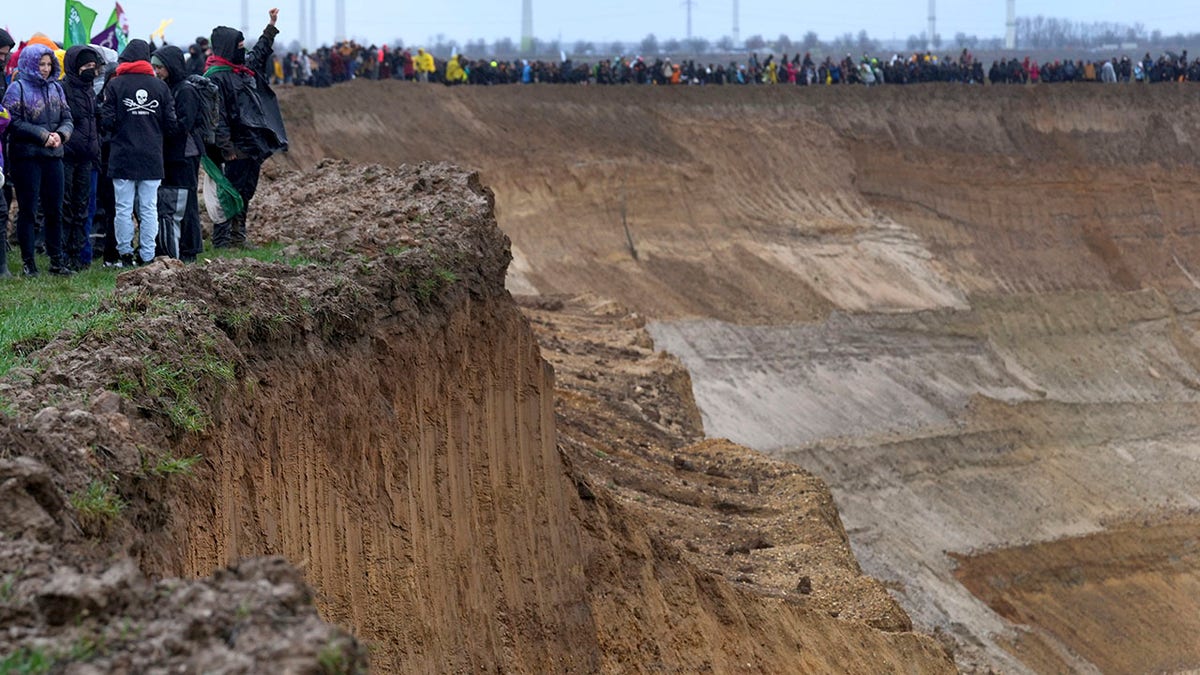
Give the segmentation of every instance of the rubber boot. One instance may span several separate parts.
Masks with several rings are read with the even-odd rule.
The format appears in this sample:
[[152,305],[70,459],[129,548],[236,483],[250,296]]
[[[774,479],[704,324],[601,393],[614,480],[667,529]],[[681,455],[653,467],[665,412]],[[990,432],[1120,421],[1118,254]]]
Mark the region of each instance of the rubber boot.
[[182,221],[186,204],[187,194],[186,190],[172,187],[160,187],[158,191],[158,212],[159,228],[156,240],[156,252],[174,258],[179,259],[179,241],[180,225]]
[[212,242],[213,248],[227,248],[231,246],[231,240],[232,228],[231,221],[227,221],[220,223],[214,223],[212,234]]
[[243,210],[243,212],[235,216],[231,221],[232,230],[231,235],[231,242],[234,247],[241,248],[246,248],[246,214]]

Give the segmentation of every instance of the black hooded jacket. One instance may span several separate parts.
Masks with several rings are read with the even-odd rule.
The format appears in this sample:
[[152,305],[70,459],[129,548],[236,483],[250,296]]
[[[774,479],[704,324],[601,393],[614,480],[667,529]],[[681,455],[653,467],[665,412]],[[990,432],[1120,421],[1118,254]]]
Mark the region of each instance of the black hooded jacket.
[[117,73],[105,86],[101,117],[103,129],[109,133],[111,141],[107,173],[111,178],[144,181],[164,178],[163,146],[164,137],[178,131],[173,98],[167,85],[155,76],[149,63],[150,51],[148,43],[139,39],[131,40],[121,55]]
[[86,51],[94,55],[97,66],[96,72],[98,76],[102,73],[104,58],[96,49],[85,45],[76,45],[67,50],[64,57],[64,67],[65,71],[64,88],[74,123],[74,131],[64,147],[64,159],[74,164],[92,163],[97,169],[101,155],[99,125],[99,111],[94,92],[92,80],[86,80],[79,77],[78,70],[81,54]]
[[232,149],[238,158],[251,158],[261,161],[278,151],[286,151],[288,146],[284,124],[277,99],[269,84],[268,78],[274,39],[279,30],[269,24],[249,54],[237,48],[238,43],[244,41],[243,34],[235,29],[221,26],[213,30],[210,43],[214,55],[236,64],[242,64],[254,71],[254,75],[240,74],[229,69],[211,68],[205,74],[220,87],[224,106],[223,117],[230,131],[233,148],[222,148],[222,152],[226,154]]
[[205,47],[198,42],[193,44],[189,47],[186,59],[186,67],[188,74],[203,75],[206,69],[205,62],[207,57],[205,53]]
[[177,133],[166,135],[164,145],[164,160],[168,163],[181,161],[186,158],[199,156],[204,148],[202,131],[199,127],[201,121],[202,105],[200,95],[195,86],[186,81],[188,74],[182,50],[176,46],[168,45],[157,50],[154,55],[167,69],[168,73],[167,83],[174,99],[178,128]]

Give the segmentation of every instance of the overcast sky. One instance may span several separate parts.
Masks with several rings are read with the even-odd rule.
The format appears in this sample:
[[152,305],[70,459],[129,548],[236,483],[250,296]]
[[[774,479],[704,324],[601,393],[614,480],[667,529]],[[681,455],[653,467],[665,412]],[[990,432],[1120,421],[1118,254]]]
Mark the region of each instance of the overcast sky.
[[[521,0],[346,0],[348,36],[372,42],[389,42],[399,37],[412,46],[423,44],[440,34],[462,42],[472,39],[519,38]],[[926,2],[922,0],[817,3],[798,0],[741,0],[741,38],[760,33],[769,39],[784,33],[796,40],[811,29],[826,39],[865,28],[876,39],[903,39],[926,29]],[[686,37],[686,11],[681,0],[590,0],[586,2],[554,2],[534,0],[534,34],[541,39],[561,39],[568,45],[581,38],[601,43],[616,40],[638,41],[650,32],[662,39]],[[1148,30],[1160,29],[1169,34],[1200,31],[1200,3],[1195,0],[1160,0],[1149,4],[1108,0],[1063,0],[1037,3],[1017,1],[1018,16],[1042,15],[1082,20],[1145,24]],[[167,31],[168,42],[186,44],[220,23],[241,28],[241,0],[123,0],[133,36],[144,38],[166,18],[176,20]],[[938,31],[949,41],[958,31],[985,37],[1004,35],[1005,1],[941,0],[938,4]],[[63,28],[62,0],[37,1],[5,0],[0,10],[0,26],[7,26],[19,41],[39,30],[61,40]],[[732,32],[732,0],[697,0],[693,10],[693,35],[715,40]],[[265,24],[269,7],[280,6],[280,39],[287,43],[299,37],[299,0],[275,3],[250,0],[251,31],[256,34]],[[334,0],[318,0],[318,40],[328,42],[334,38]],[[96,33],[112,10],[112,0],[83,0],[99,13]]]

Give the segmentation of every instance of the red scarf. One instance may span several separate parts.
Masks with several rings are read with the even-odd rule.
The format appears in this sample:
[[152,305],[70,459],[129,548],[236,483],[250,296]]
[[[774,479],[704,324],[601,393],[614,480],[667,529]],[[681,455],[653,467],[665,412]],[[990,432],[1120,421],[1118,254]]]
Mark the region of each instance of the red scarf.
[[149,62],[140,60],[131,62],[119,63],[116,73],[118,76],[128,74],[142,74],[155,76],[155,71]]
[[252,77],[256,75],[254,71],[244,65],[235,64],[227,59],[214,55],[210,55],[206,61],[205,65],[206,69],[221,66],[231,68],[235,73],[248,75]]

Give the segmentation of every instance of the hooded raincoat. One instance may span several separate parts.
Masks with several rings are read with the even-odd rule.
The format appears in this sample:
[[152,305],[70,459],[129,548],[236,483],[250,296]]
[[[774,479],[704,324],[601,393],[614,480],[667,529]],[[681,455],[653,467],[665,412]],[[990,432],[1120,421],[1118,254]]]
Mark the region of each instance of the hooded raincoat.
[[[2,104],[11,117],[10,142],[9,150],[12,158],[53,157],[62,158],[64,151],[63,146],[48,149],[45,144],[51,133],[57,132],[64,142],[68,141],[74,129],[70,108],[64,90],[58,80],[60,69],[51,49],[39,44],[30,44],[21,51],[18,64],[19,72],[17,80],[10,85],[5,93]],[[40,75],[37,64],[44,55],[51,55],[52,73],[44,80]]]
[[179,127],[179,133],[168,135],[165,140],[164,149],[164,159],[169,164],[188,158],[201,156],[204,147],[203,132],[199,125],[202,112],[202,101],[196,86],[186,81],[189,74],[183,52],[179,47],[169,45],[159,48],[152,57],[162,63],[168,71],[167,84],[174,98],[176,115]]
[[276,96],[269,84],[270,64],[274,39],[279,32],[276,27],[268,25],[250,53],[237,46],[245,41],[243,34],[235,29],[222,26],[213,30],[211,41],[213,55],[243,68],[236,68],[211,63],[205,75],[219,86],[222,96],[224,119],[230,130],[232,148],[220,148],[227,157],[231,149],[236,157],[253,159],[261,162],[276,152],[287,150],[288,144],[282,116]]
[[117,73],[106,85],[101,117],[103,128],[110,134],[111,148],[108,165],[108,174],[111,178],[141,181],[161,180],[164,176],[163,137],[178,132],[173,98],[166,84],[157,78],[149,62],[150,52],[148,42],[136,39],[130,41],[121,55]]
[[76,45],[67,50],[64,60],[66,74],[63,81],[66,95],[72,114],[74,129],[70,138],[64,146],[64,159],[77,164],[91,164],[98,169],[101,151],[99,129],[99,113],[94,91],[93,80],[82,78],[77,74],[81,56],[86,52],[92,54],[97,65],[96,74],[101,75],[103,71],[104,58],[96,49],[85,45]]

